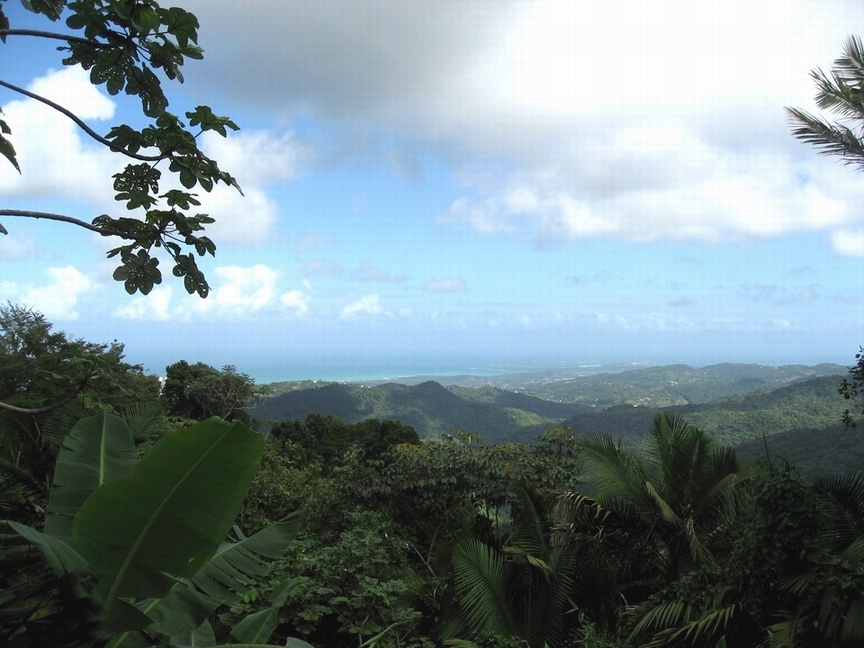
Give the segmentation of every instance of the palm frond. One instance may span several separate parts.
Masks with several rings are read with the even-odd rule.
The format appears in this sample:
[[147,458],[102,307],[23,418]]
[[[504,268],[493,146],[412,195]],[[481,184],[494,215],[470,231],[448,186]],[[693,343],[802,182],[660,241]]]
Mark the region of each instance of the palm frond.
[[794,613],[787,611],[782,611],[783,619],[767,627],[765,640],[761,643],[760,648],[795,648],[799,645],[799,637],[807,631],[808,626],[812,626],[812,620],[808,617],[799,613]]
[[816,97],[818,108],[825,110],[829,110],[852,119],[860,119],[864,114],[864,94],[861,89],[864,84],[864,52],[860,38],[852,35],[844,46],[843,55],[834,61],[829,75],[821,70],[814,70],[811,75],[815,82],[818,90]]
[[840,123],[832,123],[817,117],[805,111],[794,108],[786,108],[787,113],[793,125],[792,133],[797,138],[815,147],[821,154],[839,157],[846,164],[855,164],[864,167],[864,145],[850,128]]
[[159,403],[152,401],[140,401],[123,409],[121,415],[128,426],[137,443],[159,436],[167,432],[170,427],[164,408]]
[[644,486],[649,477],[641,460],[627,452],[620,444],[616,444],[609,434],[600,435],[588,434],[580,438],[579,445],[585,476],[592,486],[605,495],[617,496],[634,501],[645,501],[646,497]]
[[[634,628],[627,642],[643,633],[656,630],[651,640],[647,644],[642,644],[642,648],[663,648],[675,645],[700,645],[711,638],[722,639],[719,635],[730,623],[741,606],[740,601],[724,606],[722,602],[726,592],[721,589],[714,593],[709,610],[700,612],[694,609],[690,604],[678,599],[661,603],[644,614]],[[694,614],[698,614],[698,618],[692,619]]]
[[646,492],[659,511],[663,520],[676,526],[680,525],[682,521],[677,513],[664,498],[654,487],[649,480],[645,485]]
[[489,632],[506,636],[518,634],[512,618],[506,566],[504,559],[489,546],[474,538],[461,538],[454,546],[452,565],[456,590],[464,616],[472,633]]
[[95,594],[95,584],[87,569],[87,562],[65,543],[26,526],[3,521],[0,525],[0,626],[0,644],[27,646],[74,646],[97,645],[103,636],[104,615],[99,597]]
[[522,483],[514,489],[515,498],[513,506],[514,529],[510,544],[517,547],[528,555],[539,558],[543,558],[547,555],[548,541],[551,534],[549,516],[547,512],[548,505],[537,491],[529,488]]
[[14,521],[32,526],[38,523],[44,516],[44,507],[47,500],[47,484],[27,468],[10,463],[4,459],[0,459],[0,519]]
[[860,473],[855,475],[840,475],[817,479],[814,483],[814,488],[821,503],[829,524],[829,531],[826,535],[835,550],[839,551],[864,537],[864,476]]
[[843,623],[840,632],[840,639],[845,642],[854,642],[859,645],[864,639],[864,600],[859,596],[850,602],[843,619]]
[[690,605],[680,600],[675,599],[670,601],[663,602],[653,607],[643,614],[634,627],[626,643],[631,643],[636,637],[650,630],[677,628],[688,620],[690,612]]

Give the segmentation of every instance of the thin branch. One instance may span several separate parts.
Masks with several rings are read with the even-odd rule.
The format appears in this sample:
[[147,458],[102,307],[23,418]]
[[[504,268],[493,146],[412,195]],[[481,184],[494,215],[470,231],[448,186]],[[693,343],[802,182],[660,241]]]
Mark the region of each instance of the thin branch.
[[63,406],[70,402],[79,395],[80,391],[77,391],[69,397],[50,405],[34,408],[24,408],[0,401],[0,410],[5,410],[21,414],[30,415],[35,415],[45,413]]
[[82,37],[38,30],[26,29],[6,29],[0,31],[0,37],[20,35],[25,36],[33,36],[43,38],[59,40],[83,45],[101,49],[113,46],[107,43],[101,43],[88,39]]
[[22,210],[5,209],[0,209],[0,216],[24,217],[27,218],[44,219],[70,223],[102,235],[111,235],[120,237],[126,239],[134,238],[127,233],[117,230],[100,227],[76,218],[64,215],[46,212]]
[[414,551],[430,573],[433,578],[437,577],[437,576],[430,564],[427,560],[417,548],[414,544],[409,542],[408,545]]
[[123,154],[131,158],[144,161],[150,161],[157,162],[165,158],[161,155],[145,155],[130,152],[101,136],[92,129],[82,120],[73,113],[64,107],[46,98],[21,88],[3,80],[0,80],[0,85],[28,97],[38,101],[60,112],[69,118],[74,122],[87,134],[92,138],[112,150]]

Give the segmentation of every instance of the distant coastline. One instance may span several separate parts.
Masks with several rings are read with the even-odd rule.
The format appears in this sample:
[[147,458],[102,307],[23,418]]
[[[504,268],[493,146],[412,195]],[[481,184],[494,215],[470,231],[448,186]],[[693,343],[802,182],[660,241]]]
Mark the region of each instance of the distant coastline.
[[[306,381],[375,383],[388,382],[416,383],[426,379],[451,384],[456,377],[492,378],[531,374],[558,374],[569,377],[621,372],[641,368],[681,365],[698,368],[721,364],[749,364],[773,367],[792,365],[813,366],[820,364],[837,364],[848,366],[852,359],[844,360],[791,358],[780,361],[769,359],[712,358],[708,357],[605,359],[588,356],[567,358],[544,356],[529,357],[456,354],[401,354],[375,355],[370,353],[284,356],[280,354],[266,357],[243,354],[237,356],[188,353],[186,357],[160,360],[151,356],[142,363],[146,372],[164,376],[165,367],[181,359],[192,363],[200,361],[218,368],[231,363],[240,372],[247,374],[259,384]],[[128,357],[130,362],[141,362],[133,357]]]
[[486,378],[532,374],[545,374],[558,373],[569,376],[590,375],[608,372],[613,373],[658,365],[654,363],[624,362],[557,362],[545,361],[523,362],[435,362],[411,362],[400,365],[386,360],[368,363],[346,363],[342,366],[332,363],[325,362],[312,366],[298,366],[275,369],[271,367],[251,365],[237,369],[251,376],[260,384],[300,381],[310,381],[360,383],[405,382],[415,383],[425,380],[436,380],[447,383],[449,378],[465,377]]

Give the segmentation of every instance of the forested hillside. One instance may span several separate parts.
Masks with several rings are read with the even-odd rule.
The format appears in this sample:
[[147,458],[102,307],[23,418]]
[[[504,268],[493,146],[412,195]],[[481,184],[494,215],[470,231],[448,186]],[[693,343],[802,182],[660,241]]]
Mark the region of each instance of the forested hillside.
[[600,408],[625,404],[664,408],[681,405],[706,403],[729,397],[746,395],[756,390],[770,390],[814,377],[846,374],[847,368],[836,364],[767,366],[763,365],[722,363],[699,368],[682,365],[673,365],[635,369],[620,372],[548,379],[539,376],[523,382],[509,378],[510,388],[551,400],[580,404]]
[[[678,365],[582,378],[583,391],[573,392],[575,382],[556,393],[569,394],[567,402],[550,401],[530,394],[491,387],[443,386],[430,380],[413,386],[391,383],[371,386],[354,383],[311,383],[268,399],[249,411],[259,421],[303,420],[310,413],[332,415],[352,424],[369,418],[394,419],[414,428],[422,438],[463,430],[479,435],[488,443],[529,442],[549,426],[567,427],[577,434],[604,432],[635,446],[641,446],[653,418],[662,410],[679,413],[723,443],[740,447],[745,455],[759,456],[763,437],[786,456],[799,458],[802,470],[810,474],[855,471],[864,457],[839,424],[846,402],[837,392],[843,374],[820,375],[836,365],[769,367],[754,365],[720,365],[698,369]],[[839,446],[847,449],[838,465],[844,470],[831,468]],[[676,405],[652,405],[671,401],[687,401]],[[818,439],[833,439],[832,443],[814,442]],[[711,393],[721,395],[709,400]]]
[[421,436],[429,437],[460,430],[481,434],[487,442],[528,441],[551,425],[555,425],[582,409],[578,406],[552,402],[526,395],[493,388],[472,389],[456,387],[446,388],[435,381],[410,386],[392,383],[371,387],[358,384],[328,383],[317,387],[289,391],[268,399],[249,411],[251,416],[261,421],[302,419],[311,413],[332,415],[352,424],[368,418],[395,419],[416,429]]

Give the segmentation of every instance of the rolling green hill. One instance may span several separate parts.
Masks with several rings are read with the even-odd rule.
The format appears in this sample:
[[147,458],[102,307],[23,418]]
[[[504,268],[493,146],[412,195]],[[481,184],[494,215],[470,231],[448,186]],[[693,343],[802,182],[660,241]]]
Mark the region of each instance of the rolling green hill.
[[825,376],[795,383],[774,389],[762,389],[743,396],[723,399],[708,403],[663,407],[633,406],[621,405],[601,410],[597,409],[579,414],[563,423],[578,433],[595,432],[609,433],[630,443],[639,444],[657,412],[662,410],[681,413],[691,422],[726,444],[735,445],[754,439],[802,428],[818,429],[838,424],[846,403],[836,391],[842,376]]
[[[249,411],[258,421],[302,419],[309,413],[330,414],[352,424],[367,418],[394,419],[414,428],[422,437],[462,430],[480,434],[487,443],[530,441],[549,426],[571,427],[576,433],[605,432],[636,446],[640,445],[656,413],[662,410],[678,412],[725,444],[739,446],[750,455],[761,452],[763,434],[788,456],[806,459],[808,473],[829,461],[834,442],[850,448],[849,435],[835,429],[846,404],[836,391],[846,369],[837,365],[771,367],[725,364],[698,369],[677,365],[565,379],[558,376],[548,384],[537,374],[520,383],[508,377],[518,392],[491,386],[468,387],[427,381],[416,384],[305,383],[279,385],[282,392]],[[845,454],[843,465],[856,465],[856,453]],[[540,398],[539,393],[553,394],[559,398]],[[823,448],[813,439],[826,438]]]
[[840,365],[822,364],[814,366],[788,365],[777,367],[752,364],[735,364],[726,363],[699,368],[677,365],[643,368],[627,371],[546,380],[537,378],[518,386],[519,391],[550,400],[579,404],[596,408],[605,408],[620,405],[637,405],[658,408],[711,402],[726,398],[745,395],[756,390],[769,390],[817,377],[846,374],[847,368]]
[[764,442],[777,460],[785,460],[810,476],[857,472],[864,469],[864,430],[845,430],[839,422],[847,403],[836,391],[842,376],[821,377],[794,383],[777,389],[762,389],[747,395],[702,404],[656,408],[641,406],[621,406],[581,413],[562,423],[578,434],[590,432],[608,433],[630,445],[641,447],[654,416],[662,410],[681,413],[689,421],[712,435],[724,444],[736,446],[742,455],[757,458],[762,457]]
[[394,419],[412,427],[422,436],[433,436],[458,430],[480,433],[486,442],[528,441],[551,425],[555,425],[580,410],[577,406],[550,402],[539,398],[488,387],[477,389],[455,387],[447,388],[432,380],[416,385],[388,384],[371,386],[349,383],[328,383],[310,388],[288,391],[266,400],[258,406],[249,410],[251,416],[261,421],[303,419],[309,413],[330,414],[350,423],[369,418]]

